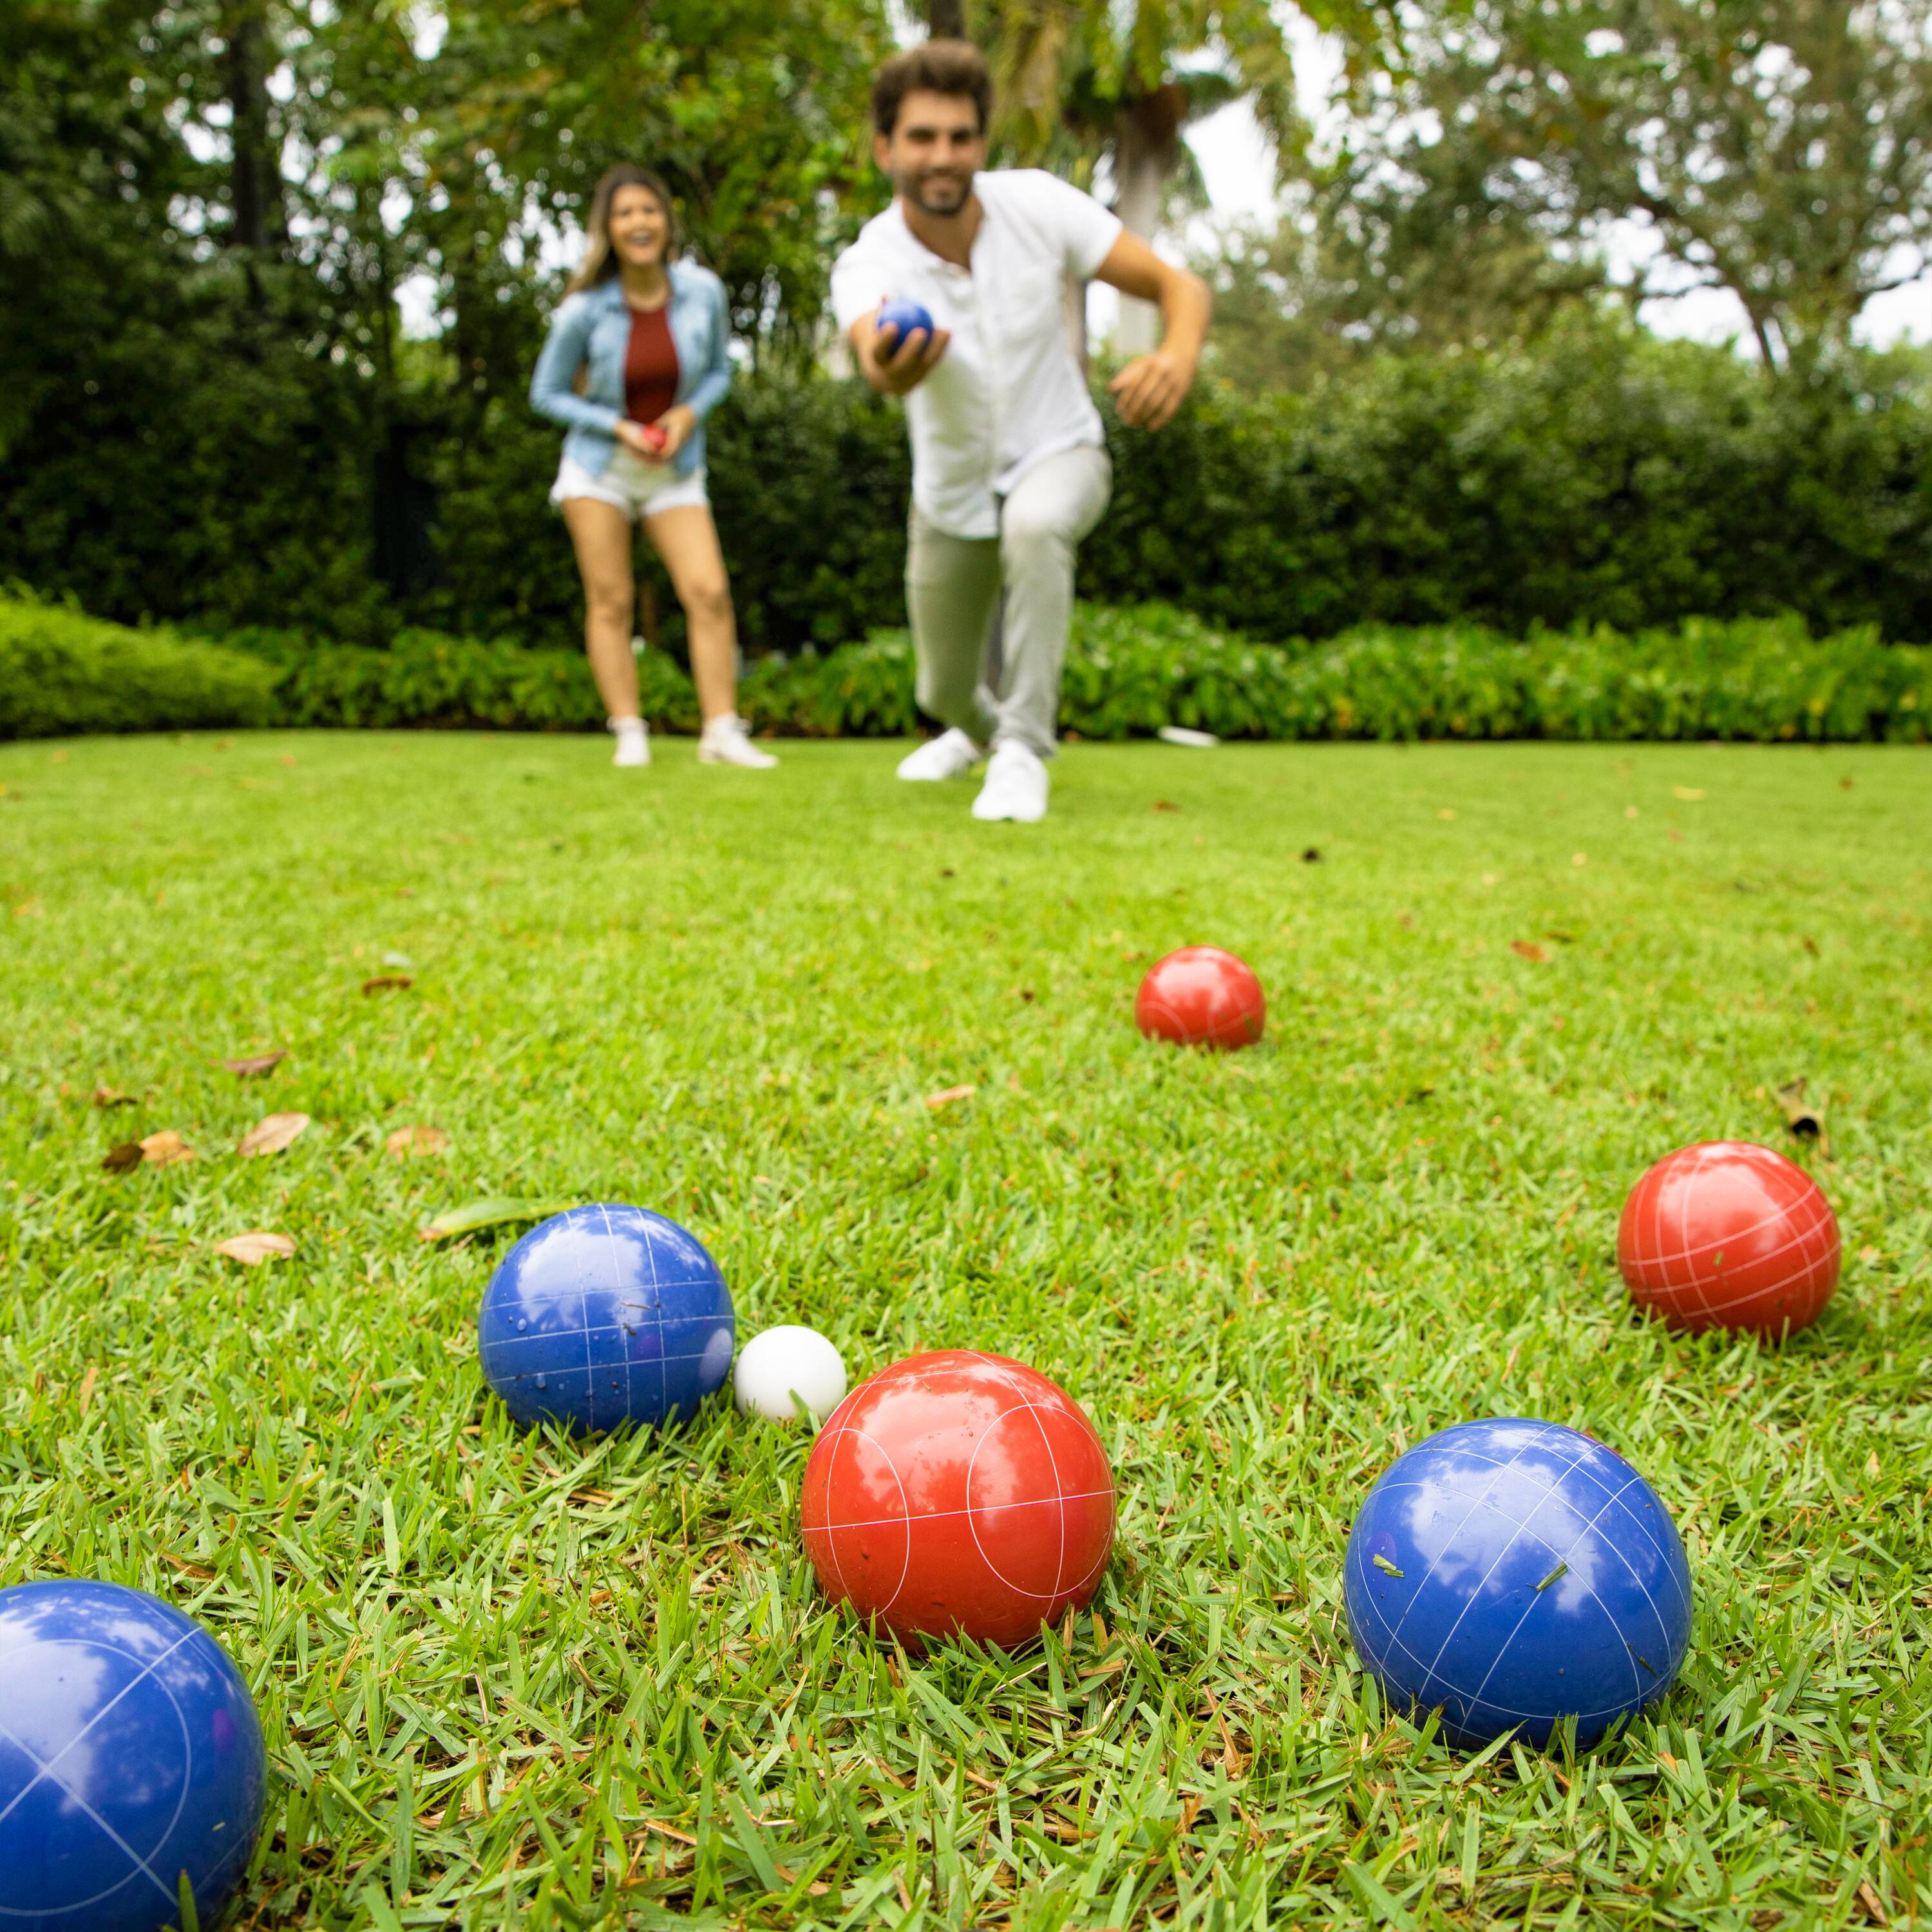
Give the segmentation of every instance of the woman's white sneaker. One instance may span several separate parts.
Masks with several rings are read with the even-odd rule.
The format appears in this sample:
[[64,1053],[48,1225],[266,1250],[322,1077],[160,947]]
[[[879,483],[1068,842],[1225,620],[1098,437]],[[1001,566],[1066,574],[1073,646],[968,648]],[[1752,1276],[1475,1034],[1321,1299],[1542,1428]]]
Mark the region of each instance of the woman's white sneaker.
[[779,761],[751,742],[745,721],[734,714],[712,719],[705,726],[699,742],[698,754],[699,762],[760,770],[772,768]]
[[954,728],[915,749],[902,760],[896,769],[899,779],[915,782],[939,782],[964,775],[985,754],[964,730]]
[[1047,811],[1049,779],[1046,763],[1027,746],[1013,741],[997,746],[989,762],[983,785],[971,808],[975,820],[1035,823],[1043,818]]
[[609,728],[617,740],[612,762],[618,767],[646,766],[651,762],[647,728],[640,718],[609,720]]

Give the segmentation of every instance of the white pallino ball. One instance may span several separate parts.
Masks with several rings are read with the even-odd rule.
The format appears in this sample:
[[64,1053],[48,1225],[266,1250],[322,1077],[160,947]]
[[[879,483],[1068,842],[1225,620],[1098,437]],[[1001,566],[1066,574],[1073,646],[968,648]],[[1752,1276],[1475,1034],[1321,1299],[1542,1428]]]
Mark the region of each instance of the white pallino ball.
[[794,1391],[820,1424],[844,1397],[848,1387],[845,1368],[838,1350],[826,1336],[808,1327],[786,1324],[760,1332],[739,1352],[734,1373],[734,1397],[738,1410],[775,1420],[795,1420]]

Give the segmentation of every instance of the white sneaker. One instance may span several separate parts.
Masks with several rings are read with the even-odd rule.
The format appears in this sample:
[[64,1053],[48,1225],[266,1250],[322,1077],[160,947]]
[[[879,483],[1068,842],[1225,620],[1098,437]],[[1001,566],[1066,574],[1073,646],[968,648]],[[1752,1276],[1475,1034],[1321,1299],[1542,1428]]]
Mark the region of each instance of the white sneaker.
[[704,728],[697,754],[700,762],[760,770],[772,768],[778,762],[775,757],[757,748],[750,740],[746,722],[734,714],[713,719]]
[[938,782],[962,776],[985,754],[980,748],[964,730],[954,728],[922,745],[903,758],[896,769],[899,779],[916,782]]
[[1047,811],[1049,780],[1046,763],[1027,746],[1013,741],[998,745],[990,760],[982,790],[972,806],[972,816],[977,820],[1035,823],[1043,818]]
[[608,728],[616,735],[616,744],[612,762],[618,767],[635,767],[648,766],[651,761],[646,725],[640,719],[610,720]]

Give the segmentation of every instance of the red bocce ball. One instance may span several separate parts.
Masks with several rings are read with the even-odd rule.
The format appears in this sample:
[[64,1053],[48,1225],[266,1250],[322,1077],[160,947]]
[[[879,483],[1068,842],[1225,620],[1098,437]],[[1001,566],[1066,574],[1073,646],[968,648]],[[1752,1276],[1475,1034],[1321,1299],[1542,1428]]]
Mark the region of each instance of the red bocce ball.
[[1136,1019],[1142,1034],[1185,1045],[1205,1045],[1228,1048],[1246,1046],[1262,1039],[1266,1002],[1259,981],[1251,969],[1238,957],[1216,946],[1184,947],[1164,957],[1149,970],[1141,985],[1136,1002]]
[[958,1634],[1010,1649],[1093,1598],[1112,1550],[1115,1492],[1106,1454],[1084,1412],[1052,1382],[1018,1362],[979,1351],[950,1350],[920,1354],[889,1366],[851,1392],[830,1417],[807,1461],[800,1510],[806,1549],[825,1593],[917,1648],[922,1639]]
[[1833,1210],[1816,1184],[1802,1169],[1771,1149],[1748,1143],[1718,1142],[1694,1144],[1666,1156],[1640,1178],[1626,1202],[1617,1235],[1618,1265],[1634,1299],[1676,1327],[1695,1331],[1718,1326],[1774,1336],[1805,1328],[1820,1313],[1836,1288],[1840,1267],[1840,1238]]

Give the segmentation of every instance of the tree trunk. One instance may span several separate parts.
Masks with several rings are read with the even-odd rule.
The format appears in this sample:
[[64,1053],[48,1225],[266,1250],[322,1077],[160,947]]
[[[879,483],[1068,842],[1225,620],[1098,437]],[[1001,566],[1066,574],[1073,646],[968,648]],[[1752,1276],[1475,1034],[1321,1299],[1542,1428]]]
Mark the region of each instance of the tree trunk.
[[[1150,243],[1160,221],[1163,188],[1176,160],[1186,100],[1180,86],[1170,82],[1139,98],[1122,112],[1117,122],[1114,157],[1116,188],[1115,212],[1130,232]],[[1160,312],[1151,302],[1123,296],[1116,346],[1126,356],[1146,353],[1158,346],[1161,332]]]
[[926,10],[929,34],[932,38],[965,38],[967,34],[964,0],[927,0]]
[[[1128,230],[1144,240],[1151,240],[1159,219],[1162,190],[1166,172],[1162,158],[1144,144],[1126,135],[1125,129],[1133,125],[1131,118],[1124,119],[1123,136],[1116,147],[1117,188],[1115,211]],[[1116,346],[1121,355],[1136,356],[1148,352],[1158,345],[1160,333],[1160,314],[1154,303],[1122,295]]]
[[278,158],[272,150],[266,82],[269,46],[264,7],[260,0],[230,8],[224,22],[228,99],[231,110],[231,161],[232,244],[254,252],[260,250],[286,236],[286,216],[281,204]]

